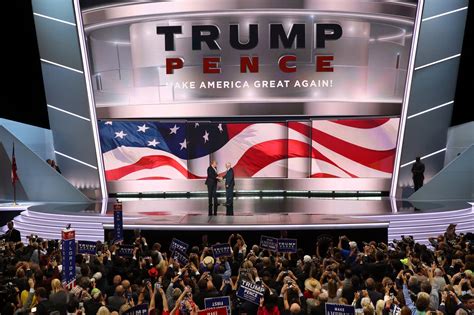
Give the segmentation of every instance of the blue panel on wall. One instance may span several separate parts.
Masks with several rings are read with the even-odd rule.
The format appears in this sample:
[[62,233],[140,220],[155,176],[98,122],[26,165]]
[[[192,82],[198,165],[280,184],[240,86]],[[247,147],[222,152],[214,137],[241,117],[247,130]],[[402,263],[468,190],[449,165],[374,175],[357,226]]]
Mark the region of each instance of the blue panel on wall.
[[50,119],[50,123],[53,134],[55,150],[67,155],[71,156],[86,163],[97,167],[97,160],[95,152],[95,146],[93,140],[93,134],[90,122],[78,118],[56,110],[48,108],[48,112]]
[[65,110],[86,118],[90,118],[90,114],[88,106],[88,98],[86,92],[86,86],[83,74],[59,67],[46,63],[42,63],[43,78],[47,102],[48,104]]
[[401,160],[402,165],[415,159],[416,156],[423,156],[429,154],[446,147],[447,131],[450,125],[452,107],[447,106],[407,120],[405,130],[403,150]]
[[35,16],[35,23],[40,57],[43,59],[82,71],[83,68],[76,27],[41,17]]
[[417,53],[416,57],[415,68],[424,65],[461,53],[463,40],[464,36],[465,22],[467,14],[467,9],[459,12],[454,13],[431,20],[423,22],[421,26]]
[[415,114],[434,107],[454,100],[456,88],[459,63],[460,59],[456,58],[415,71],[413,75],[412,86],[410,98],[410,103],[408,109],[408,116]]
[[440,14],[468,6],[469,0],[426,0],[423,12],[423,18],[428,18]]
[[32,0],[33,12],[69,22],[71,23],[75,23],[75,20],[73,7],[72,0],[68,1],[58,0]]

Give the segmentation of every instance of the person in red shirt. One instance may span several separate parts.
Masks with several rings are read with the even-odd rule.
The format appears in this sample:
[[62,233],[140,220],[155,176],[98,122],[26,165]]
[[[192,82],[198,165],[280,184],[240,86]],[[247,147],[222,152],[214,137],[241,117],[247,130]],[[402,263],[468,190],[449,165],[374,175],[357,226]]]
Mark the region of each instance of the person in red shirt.
[[280,315],[280,312],[278,308],[278,296],[271,290],[266,289],[268,290],[265,291],[264,297],[260,299],[260,304],[258,310],[257,315]]

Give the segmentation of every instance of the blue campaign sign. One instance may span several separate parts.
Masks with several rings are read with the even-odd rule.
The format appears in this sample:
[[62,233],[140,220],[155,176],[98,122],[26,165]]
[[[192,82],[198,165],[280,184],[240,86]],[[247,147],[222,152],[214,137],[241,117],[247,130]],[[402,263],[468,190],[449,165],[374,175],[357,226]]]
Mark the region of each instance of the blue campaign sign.
[[88,254],[95,255],[97,251],[97,243],[92,241],[78,241],[77,244],[78,254]]
[[278,249],[278,239],[276,238],[262,235],[260,239],[260,246],[263,250],[264,249],[272,251],[277,251]]
[[120,245],[119,250],[118,248],[117,254],[118,256],[129,257],[133,257],[133,253],[134,247],[133,245]]
[[132,307],[122,314],[124,315],[147,315],[148,313],[148,304],[140,304],[139,305]]
[[295,239],[278,239],[278,252],[283,253],[296,253],[297,251],[297,240]]
[[186,253],[189,246],[188,244],[175,238],[173,238],[169,248],[169,250],[172,254],[175,250],[178,250],[182,252],[182,253]]
[[237,291],[236,295],[240,298],[255,304],[259,305],[260,301],[260,300],[263,296],[265,291],[265,288],[261,285],[244,280],[242,280],[240,285]]
[[355,315],[355,307],[350,305],[337,304],[333,304],[327,303],[325,305],[326,312],[324,313],[327,315]]
[[230,245],[226,243],[222,243],[224,244],[216,244],[212,246],[212,248],[213,256],[216,258],[221,257],[225,257],[232,256],[232,251]]
[[227,309],[227,314],[230,315],[231,313],[230,297],[228,296],[223,296],[225,297],[205,298],[204,301],[205,309],[210,309],[222,307],[226,307]]
[[112,242],[116,243],[124,240],[123,227],[123,217],[122,210],[120,209],[115,209],[114,212],[114,241]]
[[76,255],[75,230],[62,230],[62,267],[63,277],[62,282],[67,285],[75,281],[76,275],[75,257]]
[[172,255],[172,258],[178,261],[178,263],[182,266],[186,266],[184,265],[188,264],[189,260],[186,254],[181,251],[177,249],[177,250],[174,251]]

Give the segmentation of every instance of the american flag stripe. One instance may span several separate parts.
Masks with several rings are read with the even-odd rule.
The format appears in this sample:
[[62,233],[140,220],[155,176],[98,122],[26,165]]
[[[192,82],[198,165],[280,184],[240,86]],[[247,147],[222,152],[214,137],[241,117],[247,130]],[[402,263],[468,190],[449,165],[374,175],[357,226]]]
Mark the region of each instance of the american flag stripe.
[[306,178],[311,167],[311,159],[309,157],[312,153],[310,134],[311,130],[311,121],[301,122],[290,121],[288,124],[288,160],[287,164],[288,170],[288,178]]
[[[287,137],[287,127],[279,123],[257,123],[253,124],[249,124],[237,134],[233,133],[233,137],[223,147],[212,154],[211,157],[222,163],[218,167],[218,172],[221,173],[225,171],[225,162],[230,162],[234,167],[234,172],[239,167],[247,167],[244,163],[245,160],[253,163],[259,163],[264,166],[268,164],[268,162],[253,161],[252,159],[259,159],[266,160],[271,157],[267,155],[273,155],[278,156],[282,155],[283,148],[273,143],[268,143],[265,147],[261,145],[255,149],[251,150],[254,146],[276,140],[286,141]],[[237,165],[241,159],[241,166]],[[247,165],[252,168],[254,165]],[[237,172],[235,176],[239,176]],[[240,171],[245,173],[245,170]],[[255,173],[253,171],[248,173]]]
[[335,120],[331,120],[331,122],[345,126],[361,129],[371,129],[383,125],[392,120],[391,118],[378,118],[376,119],[347,119]]
[[175,178],[170,176],[171,172],[167,174],[166,169],[169,169],[170,167],[175,170],[185,178],[188,176],[188,172],[186,168],[174,159],[170,157],[162,155],[151,155],[149,156],[145,156],[133,164],[132,164],[115,169],[107,171],[107,179],[112,180],[125,179],[123,180],[138,179],[147,176],[146,172],[150,172],[152,170],[156,171],[158,170],[161,172],[156,174],[156,176],[161,176],[167,178]]
[[354,145],[367,149],[370,149],[380,151],[391,150],[396,146],[398,123],[397,118],[386,122],[373,128],[367,128],[363,129],[339,124],[335,121],[313,121],[313,129],[326,133],[333,137]]
[[[347,157],[329,149],[321,145],[315,141],[312,141],[313,148],[317,151],[319,151],[323,156],[331,161],[341,169],[352,176],[349,177],[367,178],[374,177],[379,177],[383,178],[390,177],[391,173],[382,172],[374,169],[351,159]],[[315,174],[315,170],[313,168],[311,174]]]
[[[205,178],[207,167],[211,159],[216,159],[219,163],[218,171],[223,174],[225,162],[230,162],[234,167],[236,177],[287,177],[291,178],[306,177],[321,178],[344,177],[378,177],[387,178],[391,177],[399,119],[394,118],[386,119],[345,120],[319,120],[281,123],[232,123],[224,124],[210,123],[202,124],[198,129],[198,124],[180,124],[181,128],[187,128],[186,136],[194,132],[193,149],[197,157],[185,159],[182,152],[173,142],[167,146],[159,148],[136,144],[136,138],[131,146],[124,146],[119,143],[106,145],[113,148],[104,153],[107,180],[148,180]],[[213,151],[204,151],[198,146],[206,146],[206,141],[201,138],[202,133],[212,129],[209,142],[220,135],[225,136],[225,141]],[[168,135],[167,128],[173,124],[164,127],[154,122],[126,122],[130,124],[157,124],[155,128],[165,136],[159,136],[162,141],[169,141],[173,134]],[[114,134],[109,132],[107,141],[121,141]],[[182,158],[176,156],[169,146],[174,146]],[[134,128],[121,125],[130,133]],[[146,137],[144,133],[138,132],[138,136]],[[118,130],[112,130],[117,134]]]
[[332,151],[363,165],[380,171],[390,173],[393,167],[393,160],[387,162],[387,158],[393,157],[393,153],[392,150],[388,150],[380,151],[358,146],[330,135],[317,129],[313,128],[313,142],[315,141]]

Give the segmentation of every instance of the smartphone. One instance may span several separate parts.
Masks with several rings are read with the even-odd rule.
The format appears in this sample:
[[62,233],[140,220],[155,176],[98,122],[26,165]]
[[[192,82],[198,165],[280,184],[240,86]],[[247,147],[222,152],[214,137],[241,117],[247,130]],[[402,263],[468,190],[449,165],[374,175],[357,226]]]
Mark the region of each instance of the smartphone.
[[155,284],[155,288],[158,289],[162,288],[161,287],[161,283],[160,282],[156,282]]
[[37,312],[37,308],[35,307],[34,306],[31,310],[31,313],[36,313]]

